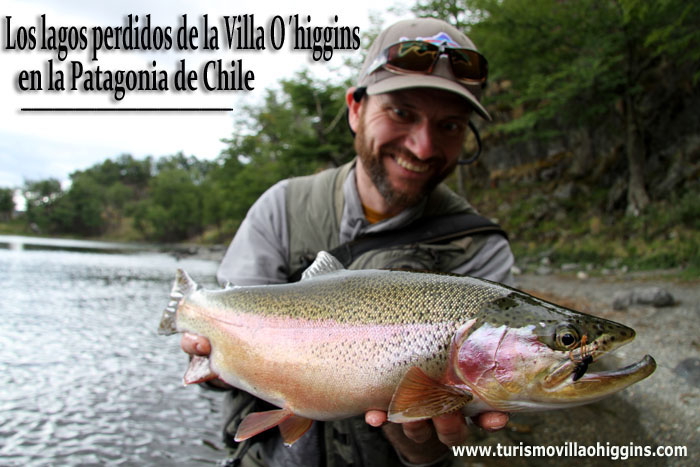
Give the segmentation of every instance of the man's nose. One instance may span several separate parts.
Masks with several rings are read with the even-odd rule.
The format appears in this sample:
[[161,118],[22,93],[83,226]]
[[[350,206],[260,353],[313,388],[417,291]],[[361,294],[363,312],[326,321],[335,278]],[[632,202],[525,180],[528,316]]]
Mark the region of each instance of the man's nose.
[[417,158],[425,160],[435,156],[435,144],[436,142],[434,133],[429,121],[423,120],[412,127],[407,139],[407,149],[411,151]]

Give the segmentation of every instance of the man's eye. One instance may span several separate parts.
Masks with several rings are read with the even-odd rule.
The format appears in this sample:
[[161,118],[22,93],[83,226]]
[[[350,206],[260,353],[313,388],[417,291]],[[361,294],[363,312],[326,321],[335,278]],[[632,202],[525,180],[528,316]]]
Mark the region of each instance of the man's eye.
[[409,121],[411,118],[411,114],[407,111],[405,109],[397,108],[392,108],[391,111],[392,111],[392,115],[398,120],[403,121]]
[[464,130],[465,126],[463,123],[459,122],[444,122],[442,125],[443,130],[450,133],[456,133],[460,132]]

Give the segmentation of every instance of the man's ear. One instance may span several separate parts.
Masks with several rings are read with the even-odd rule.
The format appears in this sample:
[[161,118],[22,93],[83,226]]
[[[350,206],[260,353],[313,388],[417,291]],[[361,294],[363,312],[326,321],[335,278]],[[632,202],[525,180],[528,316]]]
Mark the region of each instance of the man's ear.
[[350,87],[346,92],[346,103],[348,107],[348,122],[351,129],[355,134],[358,128],[359,120],[360,108],[362,104],[362,99],[359,100],[355,99],[355,91],[358,89],[355,87]]

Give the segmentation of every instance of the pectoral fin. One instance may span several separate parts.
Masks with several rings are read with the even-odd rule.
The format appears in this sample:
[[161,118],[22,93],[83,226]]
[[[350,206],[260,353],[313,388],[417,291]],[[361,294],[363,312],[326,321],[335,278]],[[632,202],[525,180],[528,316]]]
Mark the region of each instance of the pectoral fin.
[[445,385],[428,376],[419,367],[412,367],[404,376],[394,394],[388,410],[388,421],[400,423],[425,419],[458,410],[473,399],[473,395],[467,390],[457,387]]
[[185,385],[200,383],[214,379],[219,376],[211,371],[209,363],[209,358],[204,356],[192,356],[187,369],[183,378],[183,381]]

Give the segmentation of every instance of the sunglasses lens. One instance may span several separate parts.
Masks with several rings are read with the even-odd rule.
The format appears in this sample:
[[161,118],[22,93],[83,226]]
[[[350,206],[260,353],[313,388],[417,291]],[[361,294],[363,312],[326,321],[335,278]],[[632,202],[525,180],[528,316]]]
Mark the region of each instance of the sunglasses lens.
[[388,69],[399,72],[430,73],[440,54],[445,52],[448,56],[455,76],[458,80],[480,83],[485,82],[487,75],[487,62],[481,54],[473,50],[447,47],[443,49],[435,44],[421,41],[402,41],[387,48],[384,55],[385,59],[383,63]]
[[387,52],[387,64],[405,71],[420,72],[425,72],[429,70],[434,62],[439,49],[438,47],[432,44],[418,41],[406,41],[390,46]]
[[453,72],[458,79],[472,80],[481,82],[485,80],[487,75],[487,67],[486,60],[479,54],[473,51],[462,49],[452,49],[450,55]]

